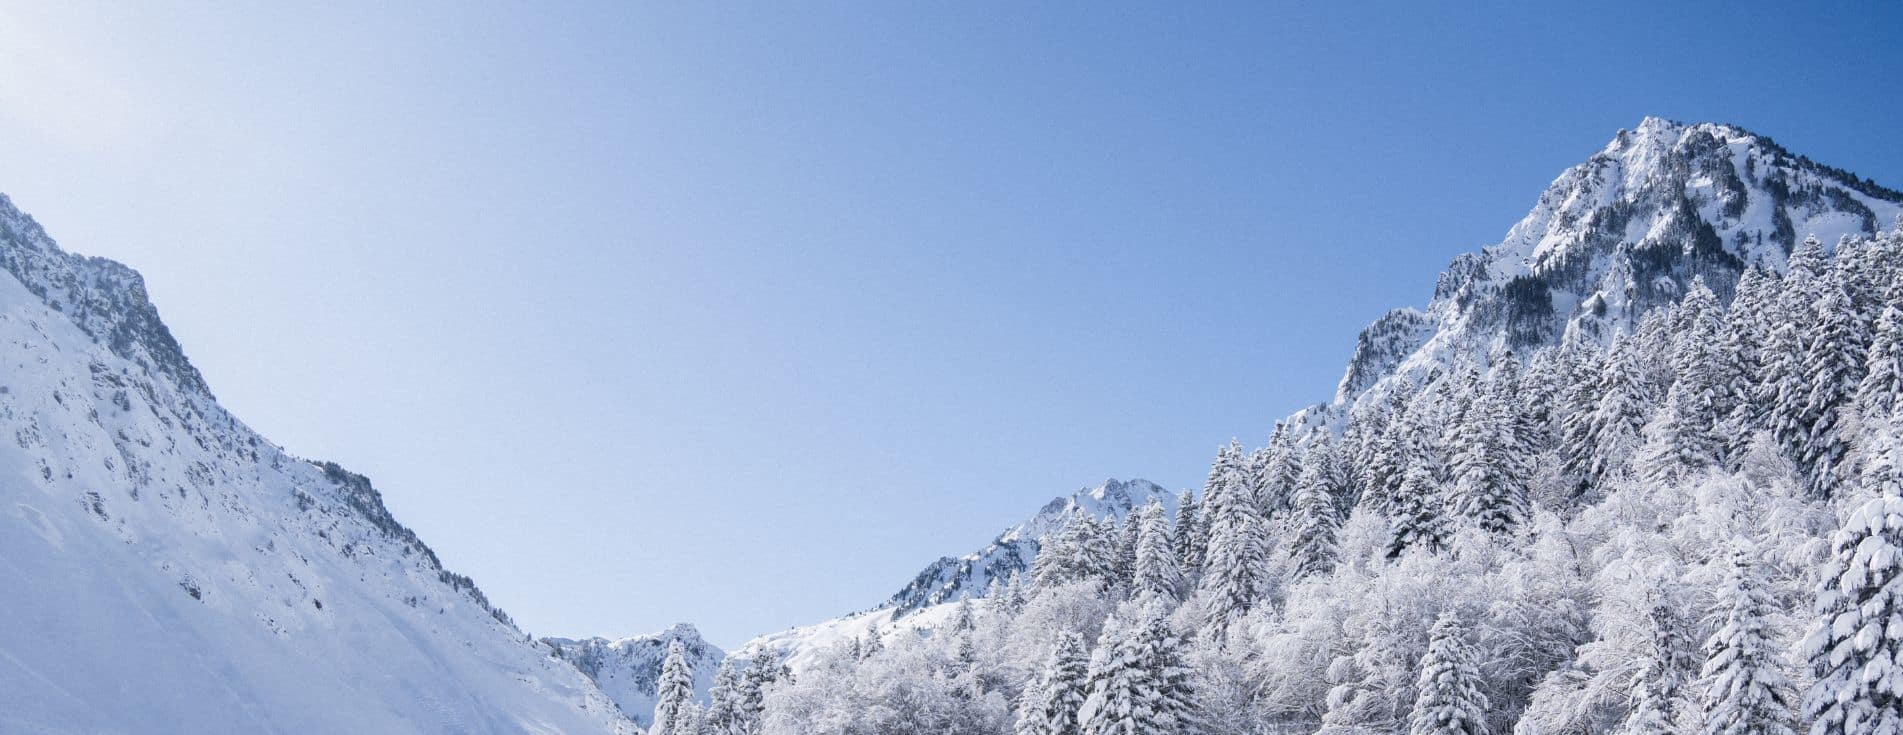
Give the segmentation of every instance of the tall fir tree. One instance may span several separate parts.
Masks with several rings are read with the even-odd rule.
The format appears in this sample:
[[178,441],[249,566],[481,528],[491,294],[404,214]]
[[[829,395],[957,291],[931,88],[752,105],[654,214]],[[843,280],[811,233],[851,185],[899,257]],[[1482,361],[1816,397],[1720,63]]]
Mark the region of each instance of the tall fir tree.
[[1180,567],[1188,581],[1193,582],[1200,575],[1204,562],[1207,534],[1197,498],[1192,492],[1185,490],[1179,494],[1174,524],[1173,543]]
[[[1212,482],[1203,510],[1209,531],[1206,560],[1200,585],[1208,603],[1213,634],[1220,639],[1229,623],[1239,619],[1250,610],[1267,587],[1266,556],[1267,550],[1266,523],[1249,487],[1248,469],[1240,462],[1225,462],[1220,456],[1217,463],[1223,475]],[[1226,456],[1240,458],[1239,448]]]
[[1266,519],[1277,518],[1290,507],[1300,471],[1300,452],[1296,446],[1293,430],[1286,424],[1278,423],[1271,436],[1269,443],[1261,452],[1262,462],[1256,482],[1262,503],[1261,514]]
[[1427,651],[1422,658],[1414,705],[1409,718],[1409,735],[1488,735],[1487,719],[1489,700],[1482,690],[1482,683],[1474,651],[1464,637],[1464,631],[1455,614],[1450,611],[1442,614],[1431,629]]
[[1881,494],[1856,509],[1833,538],[1831,558],[1824,565],[1815,595],[1816,624],[1802,645],[1815,679],[1804,700],[1804,716],[1812,722],[1811,735],[1893,735],[1903,731],[1903,621],[1903,542],[1903,497],[1899,497],[1895,472],[1873,472],[1866,476],[1884,484],[1874,489]]
[[1868,422],[1885,421],[1896,410],[1903,392],[1903,284],[1890,288],[1878,317],[1866,359],[1865,373],[1857,388],[1855,402],[1862,417]]
[[1407,550],[1419,550],[1432,553],[1441,550],[1450,532],[1446,518],[1447,506],[1440,484],[1427,466],[1415,466],[1409,470],[1394,502],[1395,512],[1391,519],[1392,533],[1387,551],[1389,558],[1397,557]]
[[1137,517],[1141,535],[1137,550],[1132,591],[1134,595],[1152,594],[1173,602],[1179,600],[1185,586],[1185,580],[1173,549],[1168,516],[1161,504],[1153,500],[1145,506]]
[[1591,412],[1585,416],[1586,426],[1584,440],[1587,444],[1588,461],[1583,469],[1583,479],[1588,487],[1597,489],[1628,463],[1639,444],[1651,396],[1646,395],[1641,366],[1644,357],[1630,340],[1622,338],[1614,340],[1599,378],[1598,399]]
[[1809,380],[1801,414],[1803,440],[1799,443],[1796,455],[1805,471],[1809,489],[1813,497],[1829,497],[1840,482],[1850,479],[1848,461],[1855,421],[1848,419],[1855,390],[1863,377],[1867,349],[1866,334],[1848,292],[1841,284],[1831,283],[1822,287],[1823,297],[1817,304],[1817,328],[1807,341],[1804,371]]
[[1088,657],[1081,634],[1069,631],[1059,633],[1051,654],[1024,690],[1019,700],[1014,735],[1082,735],[1077,715],[1088,695]]
[[1509,533],[1524,522],[1529,511],[1523,458],[1527,450],[1520,442],[1514,425],[1516,418],[1506,397],[1488,390],[1482,392],[1471,402],[1452,440],[1455,449],[1453,497],[1454,512],[1465,521],[1492,533]]
[[736,665],[736,659],[730,657],[722,661],[717,670],[712,688],[709,693],[709,706],[703,717],[702,735],[747,735],[751,721],[743,710],[744,691],[746,684],[743,673]]
[[1309,448],[1298,483],[1293,505],[1294,535],[1291,543],[1295,559],[1294,575],[1297,579],[1331,572],[1337,559],[1336,533],[1341,523],[1341,510],[1335,495],[1346,491],[1341,474],[1336,471],[1337,463],[1333,446],[1324,437]]
[[1710,615],[1718,625],[1705,642],[1706,661],[1701,672],[1704,690],[1702,735],[1793,735],[1792,695],[1783,660],[1783,647],[1774,639],[1772,617],[1777,611],[1762,578],[1755,549],[1747,540],[1739,538],[1730,553],[1725,577]]
[[1077,716],[1083,735],[1161,735],[1194,732],[1197,721],[1195,709],[1196,691],[1183,655],[1184,644],[1161,616],[1143,620],[1107,625],[1099,645],[1102,655],[1092,661],[1089,693]]
[[696,735],[688,726],[695,706],[693,676],[686,659],[684,645],[678,640],[673,640],[669,644],[658,679],[656,701],[652,724],[648,731],[648,735]]
[[1698,669],[1692,641],[1686,636],[1690,627],[1659,580],[1654,580],[1647,596],[1651,644],[1641,663],[1633,694],[1634,704],[1616,731],[1621,735],[1677,735],[1676,724],[1691,692],[1689,686]]

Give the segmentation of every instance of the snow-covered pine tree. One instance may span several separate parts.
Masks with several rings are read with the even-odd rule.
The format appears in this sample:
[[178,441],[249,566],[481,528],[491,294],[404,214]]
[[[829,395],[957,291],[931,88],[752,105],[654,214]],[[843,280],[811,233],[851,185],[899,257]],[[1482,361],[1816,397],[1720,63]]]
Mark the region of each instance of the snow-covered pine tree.
[[1713,418],[1708,399],[1700,397],[1698,389],[1687,379],[1674,384],[1668,393],[1665,404],[1647,427],[1647,442],[1640,455],[1643,466],[1641,474],[1651,484],[1665,484],[1677,482],[1701,470],[1718,465],[1725,451],[1725,443]]
[[741,708],[745,683],[743,673],[736,667],[734,658],[730,657],[722,661],[717,671],[709,695],[711,700],[702,720],[702,735],[745,735],[745,720]]
[[1069,631],[1059,632],[1051,654],[1024,690],[1018,705],[1014,735],[1081,735],[1077,715],[1088,694],[1088,656],[1081,634]]
[[1455,446],[1453,500],[1454,512],[1466,522],[1493,533],[1508,533],[1525,521],[1528,510],[1525,478],[1521,463],[1526,449],[1519,442],[1514,425],[1516,417],[1505,397],[1483,389],[1471,402],[1451,440]]
[[1554,351],[1554,373],[1563,386],[1556,392],[1557,404],[1554,428],[1559,459],[1573,498],[1583,497],[1592,487],[1591,473],[1596,454],[1592,436],[1594,411],[1599,401],[1603,363],[1593,351],[1569,340]]
[[1264,451],[1265,455],[1262,470],[1257,479],[1258,491],[1263,502],[1262,515],[1266,520],[1276,518],[1290,507],[1300,471],[1301,455],[1295,444],[1294,433],[1286,424],[1278,423]]
[[1044,540],[1032,565],[1033,584],[1039,589],[1051,589],[1061,585],[1080,581],[1109,582],[1115,572],[1120,545],[1117,535],[1082,510],[1077,508],[1059,530]]
[[1812,722],[1811,735],[1893,735],[1903,731],[1903,559],[1903,502],[1894,472],[1875,471],[1865,476],[1886,483],[1873,490],[1881,495],[1855,509],[1833,539],[1832,554],[1822,570],[1815,598],[1816,624],[1802,645],[1815,679],[1804,700],[1804,715]]
[[1903,394],[1903,283],[1894,284],[1886,293],[1866,358],[1865,374],[1856,391],[1855,403],[1866,422],[1884,422],[1896,409]]
[[1160,503],[1152,500],[1137,516],[1141,535],[1137,550],[1132,591],[1133,595],[1153,594],[1173,602],[1179,600],[1185,585],[1185,580],[1172,547],[1168,515]]
[[690,711],[694,706],[693,676],[687,662],[683,644],[677,639],[669,643],[657,684],[657,696],[652,725],[648,731],[648,735],[695,735],[686,726],[691,715]]
[[775,686],[790,678],[791,673],[778,652],[766,651],[758,655],[743,672],[735,703],[735,733],[742,735],[754,735],[759,732],[766,715],[766,697]]
[[1370,427],[1367,441],[1358,460],[1361,488],[1359,504],[1380,513],[1390,513],[1394,494],[1398,489],[1407,469],[1409,460],[1407,448],[1411,441],[1408,427],[1403,421],[1413,397],[1414,385],[1404,378],[1391,390],[1384,403],[1371,409],[1366,415]]
[[1295,561],[1294,577],[1298,579],[1331,571],[1337,558],[1336,533],[1341,524],[1340,507],[1334,495],[1346,490],[1337,471],[1334,449],[1325,437],[1311,446],[1306,456],[1303,471],[1298,480],[1293,509],[1294,535],[1291,543]]
[[1161,616],[1146,620],[1107,625],[1098,645],[1102,655],[1092,660],[1089,693],[1077,716],[1083,735],[1171,735],[1195,732],[1195,690],[1191,678],[1193,671],[1184,663],[1182,642]]
[[1267,590],[1266,523],[1250,509],[1218,521],[1209,545],[1210,555],[1200,584],[1208,605],[1211,635],[1219,640],[1225,637],[1227,626],[1245,616]]
[[[1209,607],[1213,635],[1221,639],[1228,624],[1239,619],[1250,610],[1267,586],[1266,571],[1267,529],[1254,493],[1249,490],[1247,468],[1231,462],[1220,478],[1213,482],[1202,509],[1208,528],[1207,556],[1200,585]],[[1228,456],[1240,457],[1239,449]]]
[[1415,702],[1410,717],[1409,735],[1487,735],[1488,697],[1482,692],[1480,676],[1473,650],[1464,637],[1464,631],[1453,611],[1441,613],[1432,629],[1427,650],[1422,659]]
[[1393,504],[1395,508],[1391,521],[1393,533],[1386,554],[1391,558],[1400,556],[1405,550],[1416,549],[1431,552],[1439,551],[1448,537],[1447,505],[1439,484],[1429,467],[1418,465],[1409,469]]
[[1121,585],[1134,577],[1137,551],[1142,538],[1142,522],[1138,515],[1138,509],[1132,509],[1116,528],[1114,567],[1110,578]]
[[1616,338],[1606,359],[1597,390],[1598,400],[1591,413],[1586,415],[1587,429],[1584,439],[1589,445],[1590,458],[1582,477],[1589,487],[1597,488],[1627,464],[1639,444],[1650,398],[1644,391],[1641,362],[1644,358],[1628,338]]
[[1866,334],[1848,292],[1840,283],[1829,283],[1822,287],[1823,297],[1817,304],[1817,327],[1808,340],[1804,371],[1809,380],[1802,412],[1804,438],[1797,456],[1805,470],[1809,489],[1813,497],[1829,497],[1839,483],[1849,479],[1847,465],[1854,421],[1845,420],[1866,365]]
[[1701,672],[1704,690],[1702,735],[1793,735],[1792,695],[1783,660],[1783,648],[1774,640],[1771,627],[1776,608],[1764,586],[1755,548],[1742,536],[1735,543],[1729,556],[1725,579],[1719,591],[1710,617],[1719,625],[1705,642],[1706,661]]
[[1617,730],[1618,735],[1677,735],[1675,724],[1690,692],[1688,686],[1698,669],[1692,642],[1685,637],[1689,625],[1663,588],[1654,586],[1647,594],[1649,605],[1647,617],[1651,628],[1651,645],[1635,682],[1634,703]]
[[1188,580],[1193,582],[1200,573],[1204,563],[1207,533],[1196,497],[1192,492],[1185,490],[1178,495],[1177,510],[1174,524],[1173,543],[1180,569]]

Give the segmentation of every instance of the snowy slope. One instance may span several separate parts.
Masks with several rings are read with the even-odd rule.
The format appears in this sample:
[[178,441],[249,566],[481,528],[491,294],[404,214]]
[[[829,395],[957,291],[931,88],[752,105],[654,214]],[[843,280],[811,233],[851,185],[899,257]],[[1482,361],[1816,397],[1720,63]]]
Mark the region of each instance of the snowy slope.
[[901,635],[926,635],[950,616],[960,596],[983,597],[993,578],[1002,581],[1019,572],[1027,573],[1043,538],[1056,531],[1078,510],[1098,519],[1120,521],[1155,499],[1173,516],[1177,505],[1175,495],[1148,480],[1109,481],[1052,499],[1030,518],[1005,530],[987,546],[960,557],[944,557],[925,568],[912,582],[876,609],[762,636],[748,642],[733,655],[749,660],[765,649],[778,653],[796,675],[828,648],[875,635],[888,642]]
[[1338,419],[1351,405],[1377,394],[1396,375],[1418,376],[1436,367],[1506,348],[1522,349],[1568,338],[1602,343],[1630,330],[1644,311],[1675,300],[1694,277],[1700,277],[1725,299],[1747,265],[1782,271],[1791,249],[1809,235],[1831,248],[1845,234],[1873,234],[1903,214],[1903,194],[1790,153],[1765,137],[1723,124],[1687,124],[1647,117],[1635,130],[1621,131],[1602,150],[1559,176],[1500,243],[1457,257],[1441,276],[1427,309],[1394,311],[1365,329],[1329,412]]
[[929,606],[955,601],[963,594],[981,598],[993,579],[1004,581],[1019,572],[1028,570],[1043,538],[1056,530],[1076,511],[1081,510],[1096,518],[1120,520],[1155,499],[1173,514],[1176,506],[1175,496],[1161,487],[1142,479],[1125,482],[1109,479],[1100,485],[1053,499],[1029,519],[1006,530],[985,547],[960,557],[943,557],[925,568],[907,586],[896,593],[881,608],[893,608],[894,615],[904,615]]
[[[926,637],[951,621],[959,604],[952,602],[920,608],[905,616],[896,617],[886,610],[867,611],[762,636],[748,642],[732,655],[741,660],[754,660],[763,652],[773,652],[796,677],[819,662],[822,655],[834,646],[848,645],[876,637],[888,647],[904,636]],[[974,608],[974,614],[983,615],[983,605]]]
[[444,570],[431,550],[388,514],[369,481],[334,466],[299,460],[261,438],[219,406],[151,307],[138,274],[114,262],[66,254],[4,196],[0,196],[0,473],[0,670],[0,732],[285,732],[626,733],[633,728],[590,680],[518,631],[467,579]]
[[697,696],[704,703],[713,684],[715,674],[726,653],[702,639],[696,628],[683,622],[661,632],[615,640],[598,637],[582,639],[548,638],[541,639],[555,654],[589,676],[620,708],[622,712],[644,727],[650,726],[657,697],[659,676],[670,643],[678,640],[683,644]]

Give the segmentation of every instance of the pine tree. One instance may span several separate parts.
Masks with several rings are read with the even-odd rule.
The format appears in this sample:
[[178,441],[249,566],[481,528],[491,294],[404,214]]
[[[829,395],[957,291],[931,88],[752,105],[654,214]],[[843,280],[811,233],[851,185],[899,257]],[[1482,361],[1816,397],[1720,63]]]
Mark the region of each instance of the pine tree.
[[1083,735],[1161,735],[1192,732],[1195,726],[1195,692],[1191,679],[1192,671],[1183,661],[1181,641],[1161,617],[1144,621],[1107,625],[1099,644],[1103,655],[1092,662],[1089,693],[1077,716]]
[[1894,471],[1870,474],[1871,478],[1889,478],[1876,490],[1882,494],[1854,511],[1832,541],[1832,557],[1824,566],[1815,599],[1816,624],[1802,645],[1816,679],[1804,701],[1804,715],[1812,722],[1811,735],[1893,735],[1903,731],[1903,621],[1903,543],[1903,502]]
[[1464,639],[1464,632],[1455,615],[1450,611],[1442,614],[1433,627],[1427,651],[1422,659],[1415,702],[1410,718],[1409,735],[1487,735],[1488,698],[1481,690],[1481,681],[1473,650]]
[[1136,554],[1135,573],[1132,588],[1134,595],[1153,594],[1172,601],[1179,600],[1186,583],[1172,547],[1168,517],[1161,504],[1153,500],[1136,516],[1141,535]]
[[1403,377],[1391,387],[1384,404],[1371,410],[1369,421],[1369,438],[1358,460],[1362,477],[1359,504],[1381,513],[1390,513],[1394,495],[1404,477],[1408,464],[1408,427],[1403,420],[1412,401],[1414,385]]
[[1406,550],[1414,548],[1434,553],[1442,548],[1449,532],[1445,518],[1446,504],[1438,483],[1429,469],[1422,465],[1409,469],[1401,488],[1396,494],[1395,513],[1392,518],[1393,534],[1388,549],[1388,557],[1398,557]]
[[1767,319],[1769,305],[1774,298],[1775,279],[1753,265],[1740,277],[1732,303],[1725,316],[1723,343],[1719,352],[1721,381],[1725,404],[1730,407],[1723,421],[1721,433],[1726,438],[1722,459],[1725,467],[1735,469],[1748,450],[1749,442],[1761,431],[1768,429],[1769,404],[1764,398],[1770,393],[1758,382],[1763,373],[1763,348],[1769,341],[1771,327]]
[[1324,437],[1309,449],[1294,499],[1295,534],[1292,543],[1296,561],[1295,575],[1297,579],[1331,571],[1337,558],[1336,532],[1341,523],[1340,508],[1335,498],[1336,494],[1344,491],[1339,475],[1334,469],[1336,463],[1333,449]]
[[1656,586],[1648,591],[1648,614],[1652,643],[1636,682],[1635,703],[1618,730],[1619,735],[1677,735],[1674,726],[1688,693],[1687,683],[1697,670],[1692,643],[1686,636],[1688,626],[1664,590]]
[[1300,470],[1300,458],[1292,430],[1285,424],[1278,423],[1267,446],[1262,450],[1260,470],[1256,482],[1262,503],[1261,514],[1264,519],[1272,519],[1289,509]]
[[1133,578],[1135,574],[1136,557],[1138,548],[1141,542],[1142,524],[1138,516],[1138,509],[1133,508],[1116,528],[1114,567],[1111,577],[1114,581],[1121,583]]
[[1515,418],[1505,398],[1488,391],[1484,391],[1472,401],[1451,441],[1455,447],[1453,499],[1455,514],[1482,529],[1496,533],[1508,533],[1525,521],[1528,512],[1526,484],[1521,459],[1527,449],[1519,444],[1514,425]]
[[1077,715],[1088,694],[1088,659],[1082,637],[1073,631],[1060,632],[1050,656],[1020,696],[1014,735],[1081,735]]
[[1793,735],[1790,685],[1782,670],[1783,650],[1772,637],[1769,619],[1776,611],[1759,573],[1755,550],[1742,537],[1735,545],[1711,616],[1719,625],[1703,646],[1707,657],[1701,674],[1704,680],[1704,735]]
[[1109,582],[1115,574],[1120,547],[1117,536],[1081,509],[1076,509],[1057,532],[1048,536],[1042,543],[1032,565],[1033,583],[1038,589],[1049,589],[1065,584],[1082,581]]
[[1869,422],[1885,421],[1896,410],[1903,392],[1903,288],[1893,288],[1885,299],[1867,355],[1865,374],[1856,391],[1855,402],[1861,415]]
[[1174,528],[1173,544],[1181,570],[1188,579],[1193,581],[1200,573],[1204,563],[1207,534],[1196,498],[1191,492],[1186,490],[1179,495]]
[[1810,490],[1814,497],[1828,497],[1839,482],[1848,479],[1847,459],[1851,443],[1850,428],[1855,423],[1846,421],[1845,414],[1851,410],[1854,391],[1862,379],[1866,356],[1865,331],[1859,321],[1850,297],[1842,285],[1832,284],[1825,287],[1823,297],[1817,306],[1819,328],[1811,335],[1804,363],[1809,382],[1802,410],[1804,440],[1797,455],[1806,471]]
[[735,705],[737,733],[744,735],[757,735],[766,716],[766,696],[775,686],[792,676],[777,652],[767,651],[760,654],[744,672]]
[[[1228,624],[1246,614],[1266,588],[1266,524],[1260,513],[1260,507],[1249,490],[1246,469],[1238,463],[1230,463],[1221,477],[1212,483],[1203,510],[1209,526],[1209,538],[1204,571],[1200,583],[1209,603],[1214,634],[1219,638]],[[1239,449],[1229,456],[1240,457]],[[1225,464],[1219,456],[1218,466]]]
[[1588,485],[1596,488],[1625,465],[1638,445],[1650,401],[1644,390],[1640,364],[1643,357],[1629,339],[1614,340],[1598,385],[1598,400],[1591,413],[1586,416],[1587,428],[1585,439],[1590,447],[1590,461],[1584,469],[1583,477]]
[[1655,485],[1677,482],[1700,470],[1718,465],[1724,453],[1725,442],[1718,432],[1718,422],[1713,420],[1708,401],[1698,398],[1698,389],[1691,387],[1689,381],[1681,381],[1673,385],[1655,421],[1648,428],[1648,443],[1642,457],[1645,461],[1645,479]]
[[657,684],[657,697],[652,725],[648,731],[649,735],[693,735],[685,726],[693,706],[694,690],[692,673],[686,660],[685,650],[680,640],[670,641]]
[[742,710],[743,690],[745,686],[743,675],[735,665],[735,659],[729,657],[723,661],[717,670],[710,694],[710,702],[703,719],[703,735],[743,735],[747,733],[745,716]]

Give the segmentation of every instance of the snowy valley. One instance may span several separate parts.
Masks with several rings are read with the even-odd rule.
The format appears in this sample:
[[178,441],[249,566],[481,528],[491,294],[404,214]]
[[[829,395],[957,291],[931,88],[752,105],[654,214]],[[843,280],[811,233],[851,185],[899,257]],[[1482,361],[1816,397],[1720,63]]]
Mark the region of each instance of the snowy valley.
[[148,301],[139,275],[115,262],[68,253],[2,196],[0,208],[0,590],[0,732],[136,732],[157,718],[191,732],[649,733],[653,735],[1271,733],[1463,735],[1864,733],[1870,720],[1901,716],[1903,484],[1903,194],[1790,152],[1738,127],[1648,118],[1554,181],[1500,243],[1454,258],[1423,309],[1397,309],[1365,329],[1333,397],[1260,428],[1259,445],[1218,448],[1205,486],[1181,492],[1140,480],[1111,481],[1056,498],[975,551],[934,561],[891,597],[850,615],[760,637],[726,653],[685,625],[635,638],[534,639],[390,514],[370,481],[333,464],[293,457],[223,410]]

